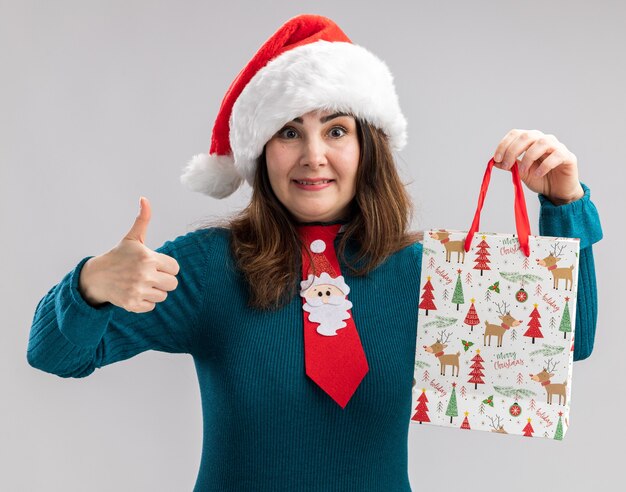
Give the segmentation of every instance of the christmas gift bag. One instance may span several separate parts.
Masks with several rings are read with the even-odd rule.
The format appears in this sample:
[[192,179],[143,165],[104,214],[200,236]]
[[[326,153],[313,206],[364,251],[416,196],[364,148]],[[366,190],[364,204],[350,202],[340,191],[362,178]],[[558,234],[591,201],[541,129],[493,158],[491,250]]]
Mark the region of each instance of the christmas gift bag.
[[516,163],[511,169],[515,191],[515,215],[517,235],[479,231],[480,215],[494,163],[492,158],[485,173],[474,218],[470,231],[430,230],[424,236],[411,422],[526,436],[562,440],[567,430],[570,405],[578,266],[579,240],[574,238],[531,236],[522,185]]

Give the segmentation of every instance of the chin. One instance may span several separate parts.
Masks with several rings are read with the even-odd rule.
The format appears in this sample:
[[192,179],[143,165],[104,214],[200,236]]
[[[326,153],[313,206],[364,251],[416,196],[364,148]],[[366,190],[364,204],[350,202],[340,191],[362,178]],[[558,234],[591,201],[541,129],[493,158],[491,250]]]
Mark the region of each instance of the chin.
[[337,220],[342,217],[338,214],[334,214],[331,213],[327,214],[308,215],[306,219],[299,219],[300,221],[311,222],[329,222]]
[[304,222],[329,222],[343,218],[348,213],[347,205],[341,205],[334,202],[329,203],[329,200],[314,200],[312,201],[294,200],[291,205],[286,207],[297,221]]
[[295,212],[297,213],[292,212],[292,214],[298,221],[305,222],[323,221],[323,222],[327,221],[332,220],[327,218],[332,216],[332,214],[326,213],[321,213],[318,211],[312,211],[308,212]]
[[298,215],[300,216],[295,216],[298,221],[301,222],[326,222],[330,220],[323,216],[304,216]]

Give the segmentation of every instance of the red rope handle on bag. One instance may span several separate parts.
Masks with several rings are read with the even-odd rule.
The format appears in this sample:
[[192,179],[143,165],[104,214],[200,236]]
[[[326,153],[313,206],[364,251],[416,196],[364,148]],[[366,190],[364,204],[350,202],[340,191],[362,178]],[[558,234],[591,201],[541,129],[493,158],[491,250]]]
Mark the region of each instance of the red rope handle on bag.
[[[511,167],[512,179],[515,189],[515,207],[514,205],[516,228],[521,249],[528,258],[530,256],[529,239],[530,231],[530,227],[523,189],[519,174],[517,162]],[[492,169],[495,163],[493,157],[488,163],[483,179],[479,196],[478,204],[473,221],[465,240],[465,252],[469,251],[474,234],[478,231],[480,219],[480,215],[490,180]]]

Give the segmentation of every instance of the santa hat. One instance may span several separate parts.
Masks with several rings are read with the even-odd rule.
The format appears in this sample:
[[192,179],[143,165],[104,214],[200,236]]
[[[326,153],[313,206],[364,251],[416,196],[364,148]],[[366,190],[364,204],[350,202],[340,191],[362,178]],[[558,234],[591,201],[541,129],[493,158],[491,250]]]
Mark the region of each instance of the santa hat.
[[343,294],[348,295],[350,291],[349,287],[346,283],[343,276],[333,277],[326,272],[322,272],[319,277],[309,273],[307,280],[300,281],[301,289],[300,293],[301,297],[306,297],[308,291],[313,287],[320,285],[331,285],[337,287]]
[[332,285],[340,289],[345,295],[349,295],[350,289],[342,275],[337,275],[337,273],[325,255],[323,254],[326,249],[326,243],[320,239],[313,240],[309,247],[311,254],[311,262],[306,280],[301,281],[300,285],[301,289],[301,296],[305,298],[305,293],[311,288],[318,285]]
[[290,19],[267,40],[232,82],[224,97],[214,124],[209,152],[194,156],[185,167],[180,181],[189,189],[217,198],[224,198],[232,194],[244,180],[253,185],[257,158],[262,154],[264,146],[285,123],[310,111],[327,110],[346,112],[367,121],[382,130],[387,136],[392,150],[401,150],[406,144],[406,119],[401,112],[391,73],[385,63],[363,47],[353,44],[343,31],[331,20],[323,16],[303,14]]

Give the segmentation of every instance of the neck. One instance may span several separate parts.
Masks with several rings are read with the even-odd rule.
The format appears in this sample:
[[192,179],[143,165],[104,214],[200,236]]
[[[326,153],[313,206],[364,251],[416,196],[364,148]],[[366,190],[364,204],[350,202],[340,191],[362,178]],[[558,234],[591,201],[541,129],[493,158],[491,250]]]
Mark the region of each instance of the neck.
[[308,226],[312,225],[319,226],[331,225],[342,224],[346,224],[350,221],[347,219],[334,219],[336,220],[326,221],[295,221],[295,225],[298,226]]

